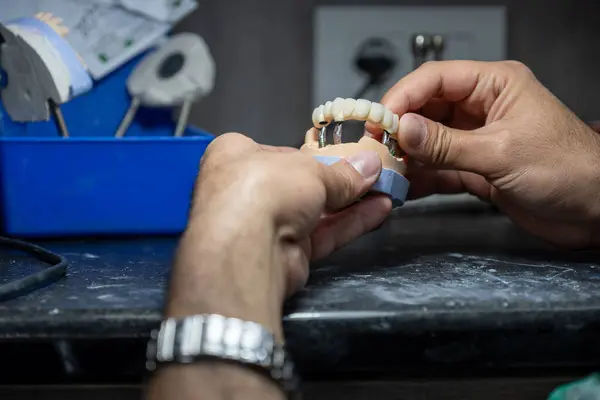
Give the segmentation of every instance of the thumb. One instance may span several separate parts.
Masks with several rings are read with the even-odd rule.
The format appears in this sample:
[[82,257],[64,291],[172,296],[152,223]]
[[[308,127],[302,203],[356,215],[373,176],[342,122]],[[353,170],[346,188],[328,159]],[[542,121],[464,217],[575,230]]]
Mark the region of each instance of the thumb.
[[382,162],[380,157],[376,151],[365,151],[341,160],[329,166],[320,163],[320,177],[326,189],[326,209],[331,210],[338,210],[343,208],[359,199],[376,181],[380,174],[382,166]]
[[425,164],[432,165],[444,169],[453,169],[471,172],[484,175],[489,172],[494,165],[497,152],[497,146],[493,137],[477,130],[469,131],[454,129],[416,114],[404,114],[400,120],[398,138],[400,147],[411,157]]

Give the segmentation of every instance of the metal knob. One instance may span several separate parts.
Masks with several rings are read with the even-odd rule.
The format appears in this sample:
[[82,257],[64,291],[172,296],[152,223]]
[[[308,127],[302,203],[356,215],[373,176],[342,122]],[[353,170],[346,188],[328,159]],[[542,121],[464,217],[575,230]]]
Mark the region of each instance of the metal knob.
[[443,59],[443,55],[445,48],[445,41],[444,36],[440,35],[434,35],[432,38],[432,48],[434,55],[434,60],[439,61]]
[[414,59],[414,69],[416,69],[424,63],[432,45],[432,39],[430,35],[424,34],[414,34],[411,38],[411,42],[413,55]]

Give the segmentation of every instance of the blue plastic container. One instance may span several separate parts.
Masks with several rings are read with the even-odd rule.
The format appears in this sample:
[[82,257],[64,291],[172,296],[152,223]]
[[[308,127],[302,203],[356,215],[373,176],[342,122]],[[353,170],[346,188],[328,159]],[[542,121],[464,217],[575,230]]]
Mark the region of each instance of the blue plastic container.
[[124,83],[138,58],[98,83],[94,90],[61,106],[71,137],[62,139],[58,134],[52,121],[42,123],[14,124],[3,112],[0,105],[0,198],[2,229],[5,235],[24,237],[59,237],[69,236],[178,234],[184,229],[192,190],[201,157],[213,136],[199,129],[189,128],[183,138],[173,138],[174,125],[170,110],[141,109],[125,137],[118,139],[113,136],[130,102]]

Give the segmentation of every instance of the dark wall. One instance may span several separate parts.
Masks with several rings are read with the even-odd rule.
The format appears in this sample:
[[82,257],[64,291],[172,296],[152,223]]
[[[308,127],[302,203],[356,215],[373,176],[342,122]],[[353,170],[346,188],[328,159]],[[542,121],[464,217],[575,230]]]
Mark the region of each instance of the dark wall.
[[600,92],[600,79],[598,75],[600,60],[600,2],[595,0],[511,0],[497,1],[487,0],[458,2],[439,0],[422,1],[314,0],[214,0],[200,2],[201,8],[179,25],[179,30],[195,31],[204,36],[212,50],[218,66],[218,77],[215,92],[195,106],[192,122],[214,133],[237,131],[248,134],[260,142],[281,145],[298,145],[310,123],[312,108],[311,99],[312,14],[315,4],[382,5],[506,5],[508,10],[509,58],[520,60],[530,66],[541,80],[565,103],[584,119],[600,119],[600,109],[595,96]]

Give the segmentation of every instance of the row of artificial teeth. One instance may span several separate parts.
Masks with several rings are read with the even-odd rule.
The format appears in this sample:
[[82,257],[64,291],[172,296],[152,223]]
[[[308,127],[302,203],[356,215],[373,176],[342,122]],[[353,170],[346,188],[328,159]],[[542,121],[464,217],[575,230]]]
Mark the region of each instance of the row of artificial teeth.
[[396,135],[399,124],[399,116],[381,104],[364,99],[341,98],[337,98],[333,101],[329,101],[324,104],[317,107],[313,112],[312,117],[313,125],[317,128],[321,128],[328,125],[333,121],[338,122],[349,120],[367,121],[381,126],[387,132],[392,135]]

